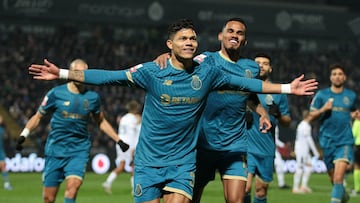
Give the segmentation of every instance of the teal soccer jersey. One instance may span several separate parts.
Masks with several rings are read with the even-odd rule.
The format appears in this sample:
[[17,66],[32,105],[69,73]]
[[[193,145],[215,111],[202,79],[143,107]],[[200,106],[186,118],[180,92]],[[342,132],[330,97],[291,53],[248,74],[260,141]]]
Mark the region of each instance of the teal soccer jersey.
[[90,117],[92,113],[95,114],[99,113],[101,104],[100,99],[98,94],[92,91],[87,91],[78,94],[70,92],[66,84],[51,89],[44,98],[38,110],[42,115],[49,114],[53,114],[50,123],[51,130],[46,141],[45,152],[46,156],[63,157],[75,156],[73,155],[88,157],[91,145],[91,138],[88,131],[88,124],[91,118]]
[[342,93],[334,93],[328,88],[318,91],[312,101],[311,105],[310,110],[319,109],[331,98],[333,99],[333,106],[331,111],[323,113],[320,118],[320,123],[319,138],[320,144],[322,148],[330,147],[331,143],[335,144],[336,146],[341,145],[352,145],[354,142],[351,126],[352,119],[350,115],[351,111],[355,110],[355,106],[356,94],[351,90],[345,88]]
[[[244,118],[246,110],[246,102],[249,96],[249,92],[237,90],[223,90],[219,90],[210,92],[206,102],[206,105],[202,116],[200,119],[199,125],[200,130],[198,147],[209,150],[224,151],[237,151],[246,152],[247,141],[246,136],[246,126]],[[205,60],[210,56],[215,59],[216,67],[229,74],[249,78],[256,78],[259,73],[259,66],[255,61],[248,59],[240,59],[235,63],[229,60],[227,60],[218,52],[206,52],[194,58],[200,62]]]
[[167,68],[161,70],[155,63],[151,62],[141,64],[124,71],[115,71],[85,70],[85,82],[98,85],[105,84],[135,85],[145,90],[146,92],[144,108],[142,118],[142,126],[136,151],[135,162],[135,166],[150,166],[157,167],[173,165],[179,165],[187,163],[195,163],[195,149],[197,141],[196,130],[197,124],[209,92],[227,86],[232,85],[239,89],[245,89],[250,91],[261,92],[262,84],[260,80],[254,80],[237,77],[233,77],[225,73],[215,66],[214,60],[207,60],[199,65],[194,66],[192,70],[181,70],[174,67],[168,62]]
[[[271,130],[267,133],[261,133],[259,125],[259,116],[256,112],[252,112],[253,116],[253,124],[248,131],[248,153],[251,153],[262,156],[275,156],[275,128],[277,124],[277,119],[270,114],[270,120],[272,124]],[[263,107],[267,110],[272,103],[273,102],[278,106],[281,113],[281,115],[290,115],[288,105],[288,100],[286,95],[282,94],[258,94],[258,97]]]

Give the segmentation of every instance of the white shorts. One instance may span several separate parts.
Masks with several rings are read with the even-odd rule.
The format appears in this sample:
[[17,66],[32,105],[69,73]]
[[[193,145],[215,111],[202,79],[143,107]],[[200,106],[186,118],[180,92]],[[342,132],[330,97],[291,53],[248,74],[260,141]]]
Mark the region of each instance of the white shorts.
[[120,146],[116,145],[116,154],[117,154],[115,162],[116,166],[117,166],[121,163],[119,162],[125,161],[125,171],[128,172],[132,172],[133,170],[132,166],[130,165],[133,160],[133,153],[134,149],[133,148],[129,148],[126,152],[123,152],[120,148]]

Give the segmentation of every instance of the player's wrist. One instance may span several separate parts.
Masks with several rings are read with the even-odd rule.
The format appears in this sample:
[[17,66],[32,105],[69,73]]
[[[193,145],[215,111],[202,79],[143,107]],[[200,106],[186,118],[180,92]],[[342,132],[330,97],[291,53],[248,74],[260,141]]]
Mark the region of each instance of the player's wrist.
[[28,128],[24,128],[22,132],[21,131],[20,136],[22,136],[26,138],[26,136],[27,138],[30,133],[30,130]]
[[59,79],[63,79],[67,80],[69,75],[69,70],[65,69],[59,69]]
[[284,94],[291,94],[291,84],[281,84],[281,93]]

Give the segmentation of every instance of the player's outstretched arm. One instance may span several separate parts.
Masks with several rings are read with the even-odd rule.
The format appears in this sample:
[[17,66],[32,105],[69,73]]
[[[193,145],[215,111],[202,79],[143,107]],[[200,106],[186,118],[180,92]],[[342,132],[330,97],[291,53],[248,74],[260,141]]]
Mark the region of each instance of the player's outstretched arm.
[[314,79],[303,80],[304,76],[305,75],[301,75],[293,80],[290,84],[278,84],[263,82],[262,85],[262,92],[265,93],[280,93],[285,94],[304,95],[313,95],[315,90],[318,88],[318,82]]
[[33,78],[39,80],[47,80],[66,79],[80,82],[84,82],[84,71],[77,70],[73,70],[61,69],[57,66],[46,59],[44,59],[44,63],[43,65],[39,64],[33,64],[28,68],[29,72],[29,74],[33,75]]

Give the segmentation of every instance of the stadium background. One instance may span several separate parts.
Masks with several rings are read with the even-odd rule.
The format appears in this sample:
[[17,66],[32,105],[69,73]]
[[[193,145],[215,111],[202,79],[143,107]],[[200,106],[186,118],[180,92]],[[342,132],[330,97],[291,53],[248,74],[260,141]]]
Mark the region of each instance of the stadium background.
[[[274,68],[273,81],[286,82],[303,72],[308,77],[316,77],[322,88],[329,85],[329,75],[327,67],[334,62],[343,64],[348,70],[347,86],[359,93],[358,79],[360,79],[360,2],[353,0],[346,1],[336,0],[283,0],[262,1],[210,0],[175,1],[157,0],[120,1],[112,0],[99,1],[91,0],[64,1],[46,0],[0,0],[0,112],[4,117],[9,136],[5,144],[8,157],[14,159],[19,158],[14,148],[16,138],[28,119],[36,111],[45,92],[59,82],[41,82],[33,80],[27,73],[27,67],[32,63],[42,63],[44,57],[63,67],[67,67],[70,61],[79,57],[85,59],[91,67],[110,69],[126,68],[141,62],[152,60],[161,53],[167,51],[165,44],[166,30],[169,23],[180,18],[190,18],[196,23],[199,36],[199,52],[206,50],[215,51],[219,49],[217,34],[226,19],[236,16],[243,18],[247,23],[248,28],[247,35],[248,43],[243,52],[244,57],[252,57],[256,51],[263,51],[271,54]],[[125,113],[124,104],[132,98],[143,102],[144,91],[123,87],[89,87],[101,95],[106,117],[117,130],[117,117]],[[293,122],[290,128],[281,129],[280,138],[286,142],[293,143],[295,134],[294,130],[301,117],[301,110],[308,108],[311,97],[299,97],[289,96],[290,109]],[[39,128],[34,131],[26,143],[26,147],[21,154],[24,157],[42,157],[44,144],[48,130],[48,119],[45,119]],[[114,143],[91,125],[93,138],[92,156],[102,153],[110,156],[111,167],[113,167]],[[282,151],[285,158],[291,159],[291,149]],[[314,128],[315,141],[317,136],[317,124]]]

